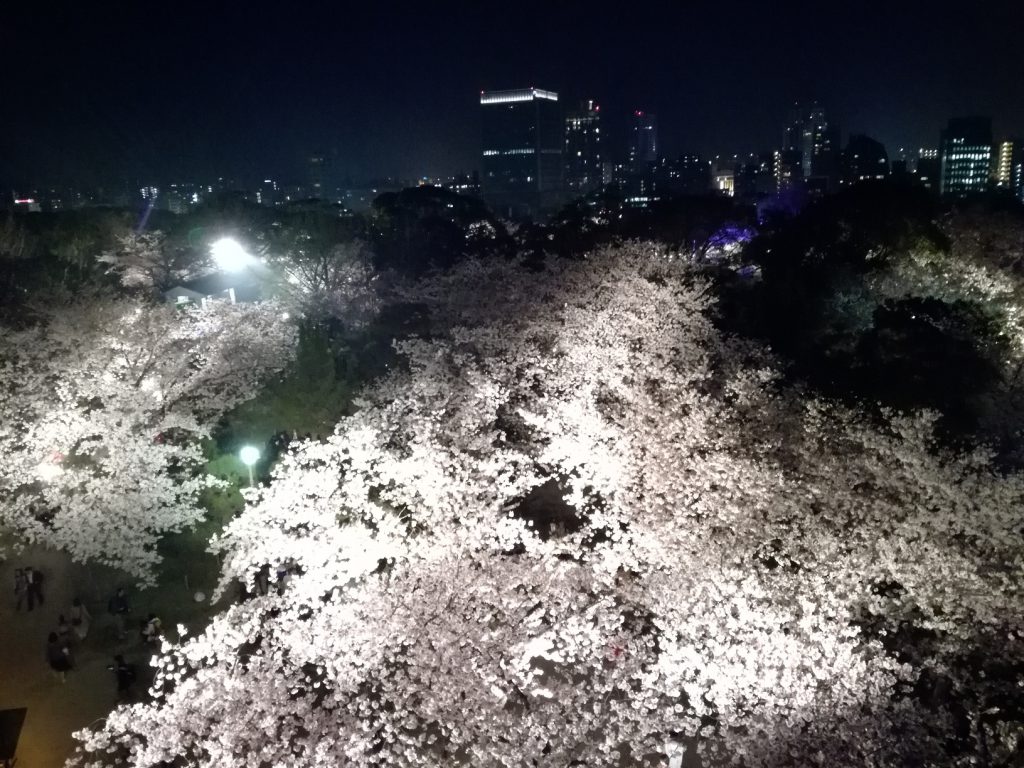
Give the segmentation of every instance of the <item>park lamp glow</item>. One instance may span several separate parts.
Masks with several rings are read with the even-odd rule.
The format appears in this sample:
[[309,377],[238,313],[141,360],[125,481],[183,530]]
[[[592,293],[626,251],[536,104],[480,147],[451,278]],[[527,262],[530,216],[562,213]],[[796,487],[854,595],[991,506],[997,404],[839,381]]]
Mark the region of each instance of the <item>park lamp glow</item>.
[[223,271],[230,272],[242,270],[253,261],[252,256],[246,252],[242,245],[236,240],[226,236],[216,241],[211,244],[211,254],[218,267]]
[[45,482],[49,482],[57,478],[63,472],[63,468],[58,464],[51,461],[44,461],[39,464],[37,468],[37,473],[40,479]]
[[254,485],[253,465],[260,459],[260,450],[252,445],[247,445],[242,447],[239,453],[239,457],[243,464],[248,468],[249,476],[249,486]]

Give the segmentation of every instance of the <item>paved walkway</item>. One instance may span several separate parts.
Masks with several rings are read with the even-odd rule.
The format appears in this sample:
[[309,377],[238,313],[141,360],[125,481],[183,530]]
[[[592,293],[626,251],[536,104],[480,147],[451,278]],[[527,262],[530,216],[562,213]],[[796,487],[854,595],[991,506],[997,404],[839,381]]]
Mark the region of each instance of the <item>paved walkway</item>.
[[[126,640],[118,641],[112,619],[106,611],[107,600],[121,577],[112,569],[74,565],[65,554],[36,548],[0,563],[0,709],[27,707],[28,711],[17,750],[17,768],[59,768],[76,747],[71,733],[104,718],[116,703],[116,680],[107,667],[118,652],[137,667],[141,679],[149,672],[147,650],[138,639],[136,623],[154,604],[167,629],[182,620],[193,630],[201,629],[210,606],[196,606],[184,582],[140,593],[129,586],[128,595],[133,611]],[[74,649],[76,668],[68,673],[65,684],[53,676],[45,658],[47,635],[56,629],[59,614],[69,615],[72,599],[78,595],[94,618],[87,638]],[[44,572],[44,605],[31,612],[15,612],[13,589],[15,568],[29,565]],[[143,694],[145,687],[141,680],[136,693]]]

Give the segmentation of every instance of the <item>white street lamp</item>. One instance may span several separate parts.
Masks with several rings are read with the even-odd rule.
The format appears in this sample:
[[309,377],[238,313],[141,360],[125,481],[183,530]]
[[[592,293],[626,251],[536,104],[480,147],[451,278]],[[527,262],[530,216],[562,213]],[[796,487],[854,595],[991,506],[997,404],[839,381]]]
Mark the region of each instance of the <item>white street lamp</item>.
[[247,445],[242,447],[239,454],[241,461],[247,466],[249,474],[249,485],[253,487],[254,483],[253,466],[260,458],[260,451],[256,447]]
[[211,253],[218,267],[222,270],[228,272],[240,271],[253,262],[253,257],[247,253],[241,244],[232,238],[226,237],[211,243]]

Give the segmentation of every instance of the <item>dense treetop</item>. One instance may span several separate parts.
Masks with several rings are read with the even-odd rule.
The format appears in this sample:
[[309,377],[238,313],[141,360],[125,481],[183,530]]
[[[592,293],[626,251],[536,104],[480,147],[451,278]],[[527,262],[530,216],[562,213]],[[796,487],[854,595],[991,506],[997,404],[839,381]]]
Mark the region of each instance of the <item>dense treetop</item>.
[[85,766],[109,751],[140,767],[176,760],[221,765],[605,765],[653,763],[684,750],[705,765],[844,765],[967,764],[983,750],[994,765],[1015,760],[1022,715],[1010,670],[1022,664],[1020,477],[994,474],[984,453],[949,454],[935,445],[931,415],[893,416],[876,425],[837,403],[812,398],[783,384],[764,350],[715,330],[710,284],[672,254],[653,246],[629,246],[535,271],[511,263],[470,261],[413,289],[431,309],[432,337],[399,343],[407,367],[366,388],[357,410],[326,441],[306,443],[288,454],[214,546],[225,557],[224,589],[235,577],[251,583],[262,567],[288,574],[272,592],[227,610],[202,634],[171,650],[162,663],[155,702],[117,710],[98,731],[83,735]]
[[[304,404],[331,414],[332,434],[294,440],[209,547],[224,563],[217,596],[247,598],[224,607],[204,631],[167,644],[149,700],[116,710],[82,737],[78,765],[336,766],[341,765],[673,765],[685,753],[689,765],[1017,765],[1024,740],[1021,508],[1024,497],[1024,220],[1019,209],[983,204],[950,207],[899,185],[863,184],[812,204],[793,216],[756,220],[727,200],[685,198],[635,210],[604,194],[576,201],[547,223],[503,223],[476,201],[426,186],[380,197],[363,217],[314,200],[272,210],[225,198],[183,217],[155,214],[143,224],[119,211],[6,219],[0,226],[0,524],[8,542],[39,542],[121,568],[145,585],[159,577],[158,543],[203,519],[202,490],[223,483],[205,470],[204,441],[222,436],[224,416],[302,381],[292,396],[345,400]],[[244,244],[264,295],[258,303],[173,307],[162,302],[161,290],[209,271],[209,243],[228,234]]]

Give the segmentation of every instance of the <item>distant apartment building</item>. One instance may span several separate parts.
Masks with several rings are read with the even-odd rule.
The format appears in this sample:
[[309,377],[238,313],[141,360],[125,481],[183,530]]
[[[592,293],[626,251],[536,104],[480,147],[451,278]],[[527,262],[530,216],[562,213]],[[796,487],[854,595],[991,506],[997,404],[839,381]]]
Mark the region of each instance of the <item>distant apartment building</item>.
[[1005,140],[999,143],[993,177],[996,187],[1000,189],[1012,190],[1018,193],[1019,187],[1015,175],[1024,160],[1024,143],[1020,138]]
[[653,172],[654,190],[660,198],[677,195],[699,195],[708,193],[711,188],[711,167],[709,162],[694,154],[683,154],[673,160],[662,158],[652,165]]
[[591,99],[580,103],[576,109],[567,112],[565,117],[564,178],[567,193],[573,197],[580,196],[599,189],[603,186],[604,160],[600,106]]
[[[798,103],[793,106],[783,133],[783,143],[781,154],[787,166],[786,180],[791,183],[798,179],[817,179],[816,186],[828,188],[837,185],[839,172],[840,140],[838,128],[828,122],[825,109],[817,103],[803,104]],[[798,155],[799,163],[795,162]]]
[[740,163],[738,155],[725,156],[718,155],[709,163],[710,179],[710,190],[718,195],[726,197],[734,197],[736,189],[736,178],[739,172]]
[[1022,147],[1015,157],[1012,165],[1011,174],[1011,185],[1020,201],[1024,203],[1024,147]]
[[847,185],[863,181],[885,179],[890,173],[890,166],[888,154],[882,143],[868,136],[861,134],[852,134],[842,156],[842,182]]
[[915,169],[915,178],[924,188],[938,193],[941,167],[939,157],[939,150],[935,148],[919,148]]
[[499,214],[513,217],[534,216],[556,207],[561,202],[564,170],[563,163],[564,121],[557,93],[536,88],[480,92],[482,123],[481,195]]
[[799,185],[803,181],[802,152],[797,149],[776,150],[773,154],[772,165],[776,190],[782,191]]
[[326,176],[328,164],[326,156],[321,153],[313,153],[308,160],[308,197],[318,199],[324,199],[328,196],[328,192],[326,182]]
[[941,135],[940,148],[940,195],[957,197],[985,191],[989,185],[992,163],[993,148],[991,119],[983,117],[952,118]]
[[632,116],[629,151],[629,164],[633,173],[641,174],[647,172],[652,164],[658,160],[658,132],[656,115],[648,113],[642,110],[635,110]]
[[758,155],[752,155],[736,163],[733,182],[733,196],[741,202],[748,204],[754,203],[774,193],[777,188],[775,173],[775,153],[762,153]]
[[257,204],[272,207],[278,205],[282,199],[282,193],[278,183],[272,179],[264,179],[257,187],[255,194]]
[[479,173],[475,171],[470,174],[464,173],[460,173],[444,180],[440,185],[449,190],[460,194],[472,196],[479,196],[480,190]]
[[713,170],[712,179],[712,189],[718,194],[727,197],[733,197],[735,193],[736,170],[727,168],[717,168]]

